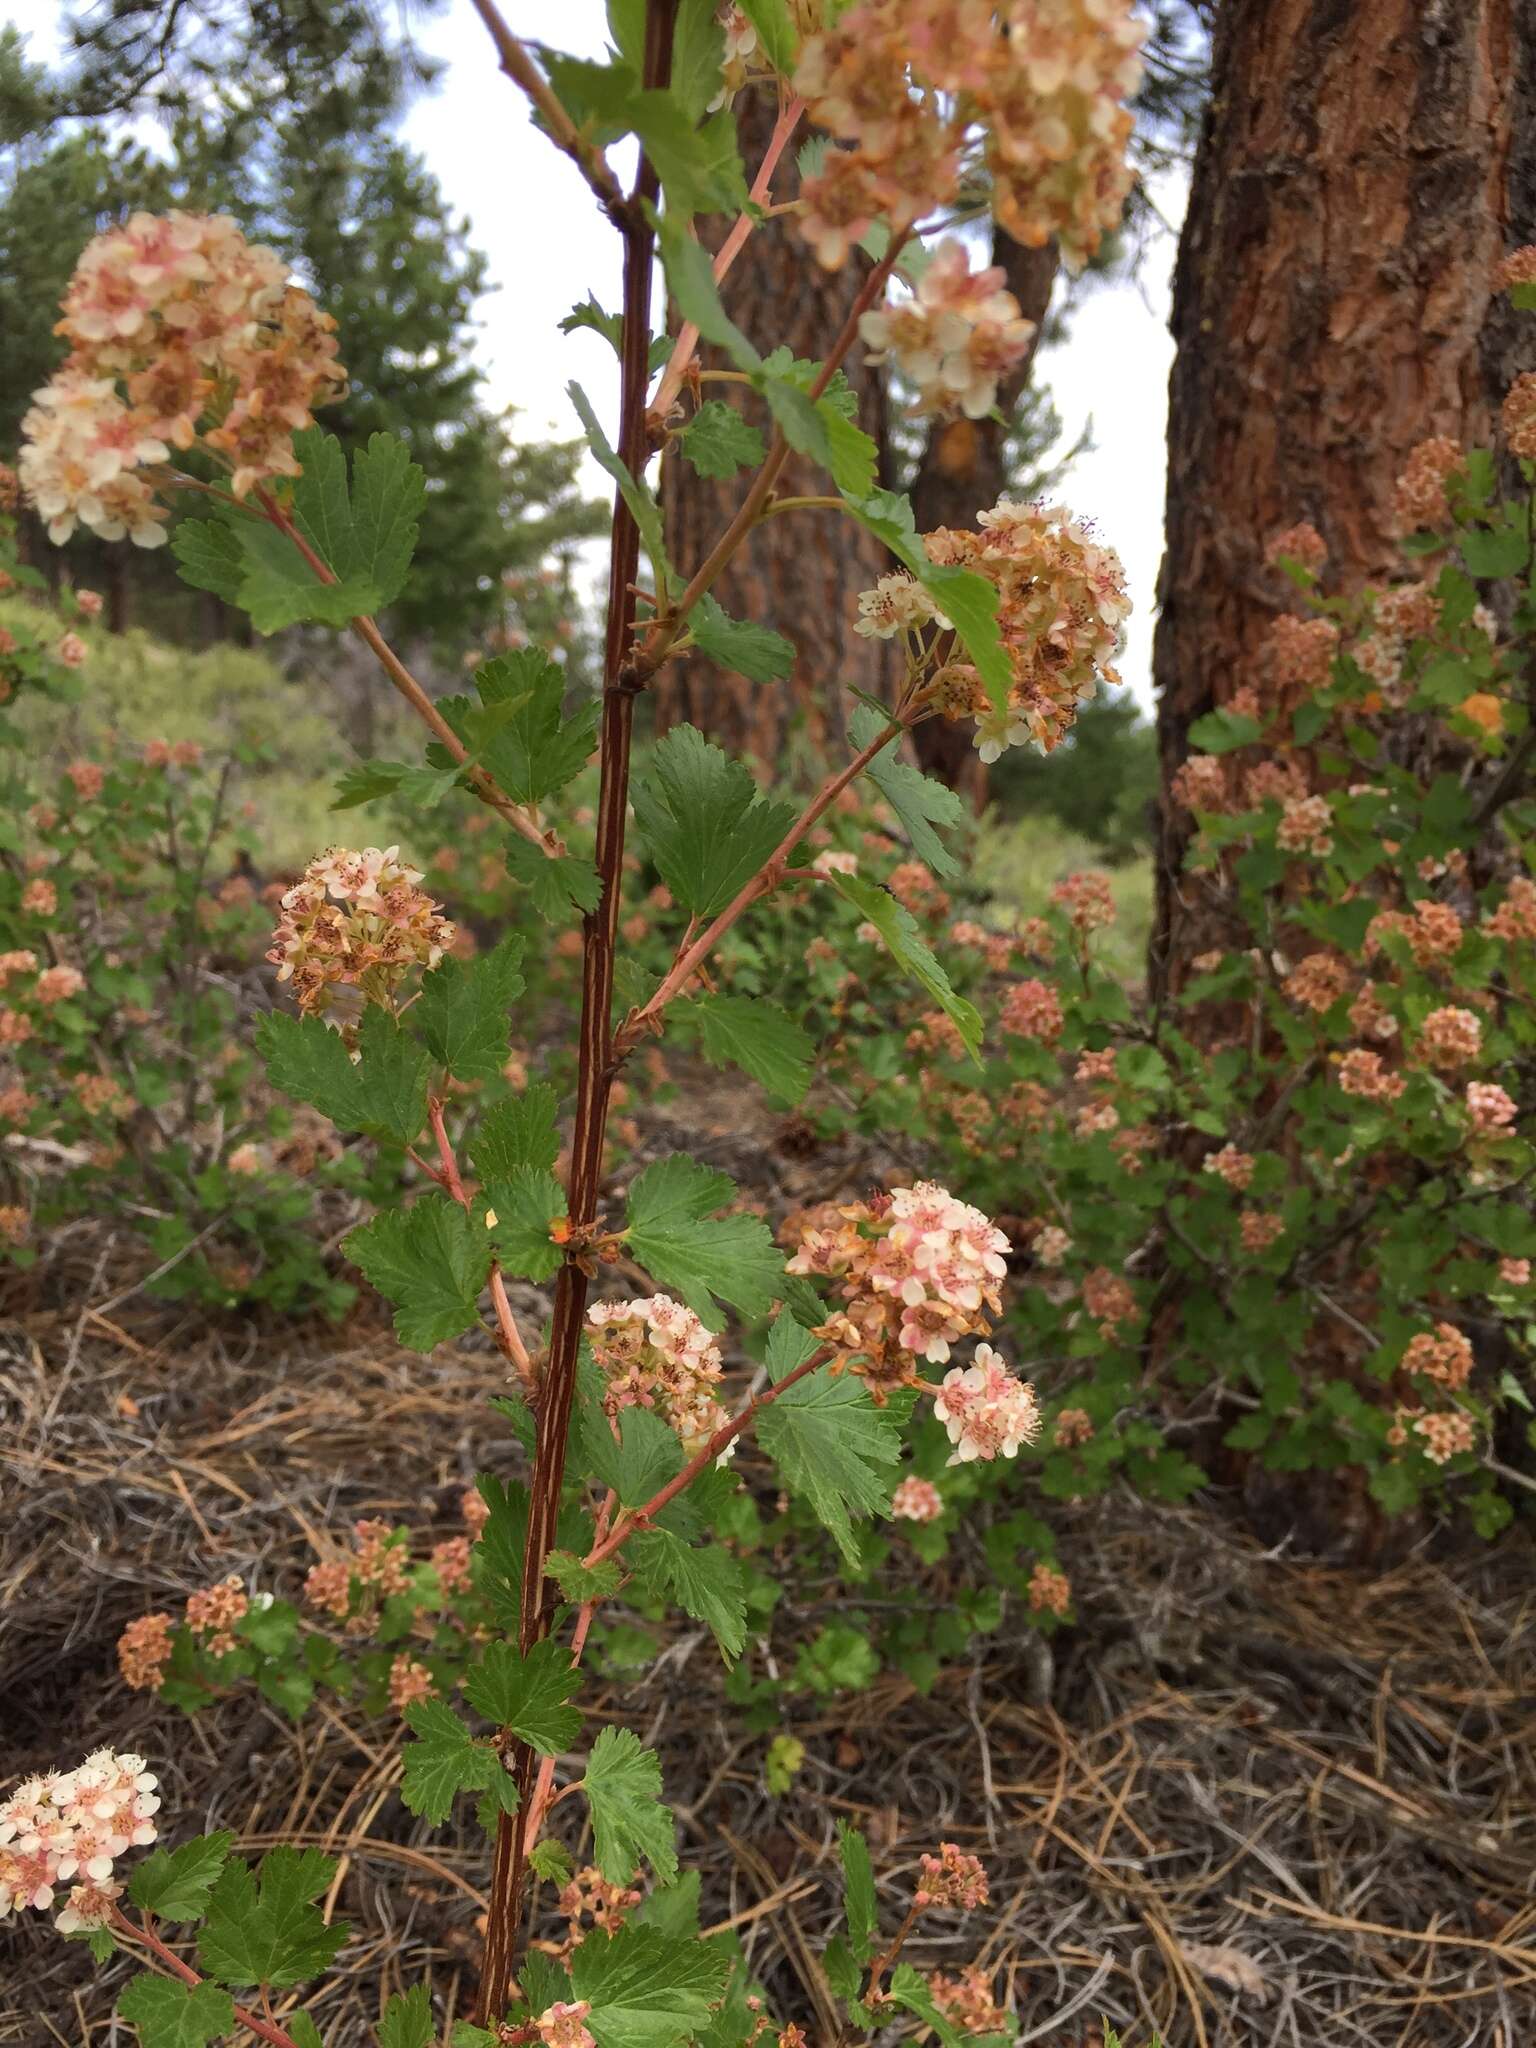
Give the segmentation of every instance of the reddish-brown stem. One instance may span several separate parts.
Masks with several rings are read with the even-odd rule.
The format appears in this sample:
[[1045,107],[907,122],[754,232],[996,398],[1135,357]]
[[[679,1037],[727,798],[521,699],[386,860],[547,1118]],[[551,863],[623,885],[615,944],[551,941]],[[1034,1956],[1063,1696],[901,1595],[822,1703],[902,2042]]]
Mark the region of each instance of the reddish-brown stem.
[[641,1529],[694,1481],[761,1412],[833,1356],[830,1347],[819,1347],[811,1356],[776,1383],[755,1395],[740,1412],[720,1427],[679,1473],[641,1506],[625,1514],[610,1535],[593,1547],[582,1562],[590,1569],[616,1553],[636,1530]]
[[868,1982],[862,1995],[866,2003],[873,2000],[877,1994],[882,1977],[895,1963],[905,1942],[917,1921],[922,1907],[915,1898],[902,1924],[888,1948],[870,1964]]
[[680,948],[672,966],[647,1002],[625,1020],[615,1042],[618,1049],[625,1054],[654,1026],[661,1013],[700,968],[714,946],[751,904],[767,894],[785,874],[782,864],[794,846],[819,819],[840,794],[904,726],[897,717],[841,769],[828,778],[787,833],[761,871],[747,883],[696,939]]
[[502,71],[518,85],[540,115],[553,142],[576,164],[605,212],[622,230],[628,230],[632,208],[602,152],[584,138],[519,38],[511,30],[491,0],[473,0],[477,11],[496,45]]
[[[466,763],[469,752],[414,676],[390,647],[370,615],[355,615],[349,622],[353,630],[373,654],[395,688],[455,760]],[[473,791],[522,836],[552,857],[565,851],[557,836],[544,831],[533,817],[502,794],[484,770],[472,767],[468,772]],[[292,542],[320,581],[329,584],[338,581],[333,571],[313,549],[269,492],[258,488],[256,495],[265,517]]]
[[[651,417],[662,422],[675,399],[701,339],[698,327],[691,322],[683,323],[650,407]],[[756,207],[765,207],[775,169],[804,112],[804,100],[794,97],[781,110],[748,196]],[[754,214],[743,211],[713,259],[713,277],[718,285],[726,276],[758,222]]]
[[[531,1394],[536,1384],[532,1362],[518,1330],[506,1291],[504,1277],[498,1264],[492,1261],[489,1284],[496,1319],[498,1347],[518,1371]],[[440,1099],[432,1097],[428,1105],[429,1119],[438,1149],[440,1164],[436,1167],[423,1160],[418,1161],[437,1183],[468,1212],[472,1206],[445,1126],[444,1107]]]
[[[111,1922],[114,1932],[147,1948],[169,1973],[188,1986],[197,1986],[206,1981],[197,1970],[178,1956],[145,1924],[134,1922],[113,1905]],[[272,2048],[299,2048],[293,2036],[276,2023],[266,2020],[235,2002],[233,2009],[236,2020]]]
[[[547,1756],[541,1763],[534,1791],[523,1819],[523,1856],[527,1859],[538,1840],[544,1819],[551,1804],[555,1759]],[[579,1667],[600,1595],[583,1603],[577,1614],[570,1645],[571,1665]],[[597,1515],[594,1526],[594,1539],[600,1541],[608,1530],[617,1502],[617,1495],[610,1489]]]
[[[613,982],[627,809],[635,692],[643,683],[634,673],[631,655],[640,536],[622,493],[616,493],[611,535],[595,860],[600,883],[599,905],[583,919],[583,980],[576,1104],[566,1202],[571,1224],[578,1231],[596,1220],[606,1122],[614,1069],[612,1038]],[[544,1564],[554,1543],[588,1281],[579,1263],[568,1259],[557,1277],[548,1360],[540,1392],[522,1591],[520,1641],[525,1652],[547,1633],[551,1614]],[[647,213],[660,192],[656,171],[642,153],[633,196],[623,210],[624,263],[619,456],[636,478],[644,472],[654,236]],[[523,1827],[505,1813],[499,1823],[488,1913],[486,1949],[477,2010],[481,2025],[494,2025],[504,2012],[511,1979],[526,1859]],[[675,0],[649,0],[641,81],[648,90],[666,87],[670,73]],[[523,1811],[534,1794],[534,1751],[518,1743],[512,1755]]]

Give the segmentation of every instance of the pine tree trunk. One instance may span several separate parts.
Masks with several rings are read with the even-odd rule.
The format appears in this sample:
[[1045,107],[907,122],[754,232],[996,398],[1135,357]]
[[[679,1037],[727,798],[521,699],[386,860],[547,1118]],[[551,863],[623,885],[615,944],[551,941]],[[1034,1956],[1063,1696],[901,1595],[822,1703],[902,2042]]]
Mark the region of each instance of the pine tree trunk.
[[1176,273],[1172,324],[1178,347],[1170,394],[1167,533],[1154,661],[1163,785],[1159,835],[1158,908],[1149,966],[1154,990],[1178,990],[1195,955],[1226,943],[1226,931],[1180,881],[1190,824],[1167,787],[1189,749],[1188,726],[1254,677],[1255,655],[1284,593],[1262,564],[1266,543],[1284,526],[1310,519],[1329,544],[1328,587],[1347,590],[1401,571],[1391,511],[1392,488],[1410,448],[1432,434],[1486,444],[1503,393],[1518,371],[1536,366],[1531,329],[1493,289],[1503,252],[1536,239],[1536,0],[1224,0],[1215,28],[1211,92]]
[[[858,595],[892,567],[884,547],[846,516],[830,509],[788,513],[762,523],[717,582],[714,594],[728,613],[774,627],[796,644],[794,673],[782,683],[755,684],[695,654],[666,665],[652,689],[659,731],[684,720],[697,723],[730,750],[777,767],[795,720],[803,715],[808,741],[817,746],[841,740],[845,685],[885,696],[895,678],[891,645],[854,634]],[[766,224],[750,237],[721,288],[727,311],[763,347],[785,344],[796,358],[821,360],[841,330],[863,274],[859,260],[834,273],[817,266],[791,221]],[[663,467],[662,496],[670,548],[680,573],[696,568],[744,498],[751,472],[723,482],[700,478],[685,460],[669,456]],[[752,91],[738,101],[741,147],[750,178],[761,159],[777,118],[772,95]],[[859,420],[884,449],[885,396],[879,372],[865,367],[856,347],[844,367],[859,400]],[[807,459],[793,455],[781,475],[779,495],[826,494],[832,486]],[[702,395],[735,404],[767,435],[765,407],[736,384],[705,384]],[[791,195],[797,179],[791,159],[775,181],[775,198]],[[704,369],[726,367],[720,352],[705,347],[699,357]]]

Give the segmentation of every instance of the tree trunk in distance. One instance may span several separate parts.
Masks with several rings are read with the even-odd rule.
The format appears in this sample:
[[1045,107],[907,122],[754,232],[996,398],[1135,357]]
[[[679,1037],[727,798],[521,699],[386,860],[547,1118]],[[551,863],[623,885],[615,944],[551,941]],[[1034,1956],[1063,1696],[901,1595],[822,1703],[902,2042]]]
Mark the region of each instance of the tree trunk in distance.
[[1287,591],[1263,566],[1264,548],[1278,530],[1306,518],[1329,543],[1328,588],[1348,590],[1406,572],[1395,543],[1391,493],[1410,448],[1432,434],[1485,443],[1507,385],[1536,362],[1532,323],[1495,292],[1495,270],[1505,250],[1536,240],[1536,0],[1224,0],[1214,30],[1212,84],[1175,276],[1172,327],[1178,346],[1170,387],[1167,526],[1154,654],[1161,767],[1157,908],[1148,967],[1153,993],[1181,988],[1194,956],[1229,942],[1221,916],[1181,886],[1190,820],[1172,801],[1168,783],[1189,752],[1188,727],[1255,676],[1259,646]]
[[[658,730],[693,721],[732,752],[753,756],[768,769],[780,766],[795,718],[804,714],[808,742],[819,747],[843,739],[843,685],[888,697],[897,669],[891,644],[856,635],[857,596],[893,566],[883,546],[849,517],[832,509],[794,511],[761,523],[718,580],[713,592],[727,613],[781,630],[796,646],[795,670],[783,683],[755,684],[694,653],[667,664],[651,688]],[[721,287],[726,310],[763,349],[785,343],[796,358],[822,360],[841,329],[862,279],[862,258],[835,272],[822,271],[790,219],[765,223],[752,234]],[[670,548],[678,571],[687,576],[703,559],[746,495],[752,472],[721,481],[699,477],[684,458],[669,454],[663,466],[661,493]],[[738,101],[740,143],[749,178],[754,175],[775,125],[778,106],[769,92],[748,91]],[[856,346],[844,367],[859,401],[859,421],[885,450],[885,394],[880,371],[866,367]],[[833,487],[809,459],[793,454],[781,475],[779,495],[827,494]],[[767,408],[735,384],[705,384],[702,395],[736,405],[767,435]],[[791,149],[774,180],[776,198],[791,195],[797,182]],[[728,367],[720,352],[703,345],[698,358],[704,369]]]

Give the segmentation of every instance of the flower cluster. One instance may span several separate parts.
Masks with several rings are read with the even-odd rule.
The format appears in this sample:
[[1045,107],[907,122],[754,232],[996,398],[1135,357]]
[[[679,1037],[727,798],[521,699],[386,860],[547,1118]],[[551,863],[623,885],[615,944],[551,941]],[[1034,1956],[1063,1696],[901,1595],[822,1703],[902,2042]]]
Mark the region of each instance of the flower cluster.
[[604,1406],[611,1418],[630,1405],[654,1409],[676,1434],[689,1454],[698,1452],[729,1418],[714,1394],[721,1377],[721,1356],[713,1338],[695,1313],[664,1294],[646,1298],[593,1304],[587,1311],[593,1355],[606,1380]]
[[971,569],[992,584],[998,595],[997,623],[1013,671],[1007,708],[1000,714],[989,700],[973,667],[957,660],[934,679],[934,703],[947,717],[975,719],[977,747],[984,761],[995,761],[1006,747],[1033,741],[1042,751],[1051,752],[1071,729],[1079,704],[1093,696],[1101,681],[1118,682],[1112,663],[1131,604],[1119,555],[1095,541],[1089,528],[1060,507],[1016,503],[1006,498],[978,517],[978,530],[940,528],[924,537],[927,554],[936,564]]
[[1402,1370],[1438,1382],[1453,1392],[1464,1386],[1470,1378],[1474,1361],[1471,1344],[1465,1335],[1452,1324],[1440,1322],[1433,1332],[1421,1332],[1409,1341],[1402,1359]]
[[130,1847],[143,1846],[156,1840],[157,1779],[147,1772],[143,1757],[105,1749],[94,1752],[73,1771],[26,1779],[0,1806],[0,1919],[16,1908],[51,1909],[59,1884],[78,1879],[55,1921],[65,1933],[105,1923],[122,1888],[113,1881],[113,1865]]
[[1006,2008],[998,2004],[992,1994],[992,1978],[983,1965],[969,1964],[953,1977],[936,1970],[927,1977],[929,1994],[940,2013],[963,2034],[988,2035],[1007,2028],[1009,2015]]
[[19,471],[25,491],[59,543],[81,522],[109,540],[127,535],[146,548],[166,540],[158,467],[199,440],[231,474],[239,498],[267,478],[299,474],[291,436],[313,423],[313,408],[341,395],[346,376],[336,360],[335,323],[288,281],[287,265],[273,250],[249,243],[229,218],[174,212],[162,218],[140,212],[87,245],[66,291],[59,330],[72,351],[24,418]]
[[1443,1465],[1457,1455],[1474,1449],[1475,1435],[1472,1418],[1462,1410],[1453,1410],[1424,1413],[1416,1417],[1412,1425],[1415,1433],[1422,1438],[1425,1456],[1435,1465]]
[[938,1489],[929,1481],[911,1474],[897,1485],[892,1498],[890,1512],[893,1519],[903,1519],[923,1523],[934,1521],[943,1514],[943,1501]]
[[323,1016],[346,1031],[354,1029],[364,1003],[373,1002],[392,1008],[400,984],[413,967],[434,968],[454,941],[455,928],[420,889],[421,873],[399,861],[399,847],[353,851],[333,849],[311,861],[299,883],[282,895],[280,918],[266,959],[277,967],[277,980],[290,983],[301,1013]]
[[1458,1006],[1443,1006],[1433,1011],[1424,1019],[1420,1035],[1420,1046],[1426,1060],[1434,1067],[1449,1070],[1468,1063],[1477,1058],[1481,1050],[1482,1024],[1474,1012]]
[[249,1611],[250,1602],[242,1581],[232,1574],[213,1586],[191,1594],[186,1605],[186,1625],[194,1635],[207,1637],[206,1648],[214,1656],[226,1655],[236,1647],[236,1639],[232,1631]]
[[931,597],[912,576],[902,572],[882,576],[871,589],[860,593],[857,601],[859,614],[854,631],[865,638],[891,639],[898,633],[915,631],[938,617]]
[[918,1383],[916,1360],[947,1362],[952,1343],[972,1334],[984,1334],[1001,1308],[999,1283],[1006,1271],[1007,1238],[982,1213],[933,1183],[919,1182],[862,1203],[813,1211],[787,1270],[835,1278],[847,1307],[819,1333],[880,1391],[885,1386]]
[[818,124],[856,146],[833,152],[802,188],[802,227],[822,263],[836,268],[877,216],[903,230],[957,196],[967,138],[979,131],[997,220],[1020,242],[1039,247],[1055,235],[1067,266],[1077,269],[1119,219],[1132,179],[1124,154],[1133,123],[1125,103],[1140,81],[1139,47],[1144,34],[1127,0],[905,0],[856,0],[831,29],[806,39],[794,82]]
[[990,1344],[979,1344],[971,1367],[948,1371],[935,1399],[935,1416],[945,1426],[953,1447],[951,1464],[1015,1457],[1021,1445],[1035,1441],[1040,1431],[1040,1413],[1033,1386],[1015,1378]]
[[921,1875],[914,1896],[914,1904],[920,1909],[950,1906],[961,1911],[971,1911],[988,1903],[989,1889],[985,1871],[979,1859],[964,1852],[955,1843],[943,1842],[937,1856],[925,1853],[920,1860]]
[[1049,1045],[1055,1044],[1062,1035],[1065,1021],[1060,995],[1056,989],[1038,978],[1030,977],[1013,984],[1005,995],[1000,1014],[1000,1026],[1005,1033]]
[[1518,1105],[1505,1089],[1495,1084],[1473,1082],[1468,1085],[1465,1099],[1469,1116],[1475,1130],[1485,1135],[1499,1134],[1512,1125],[1518,1113]]
[[1399,532],[1439,528],[1448,523],[1451,515],[1446,489],[1451,478],[1463,469],[1465,458],[1461,445],[1447,437],[1433,437],[1418,444],[1411,450],[1405,467],[1395,483],[1394,512]]
[[1029,1608],[1037,1612],[1046,1611],[1060,1618],[1067,1614],[1071,1603],[1071,1586],[1067,1577],[1043,1562],[1039,1562],[1033,1567],[1028,1589]]
[[973,272],[966,249],[958,240],[945,239],[923,271],[914,294],[862,315],[859,334],[871,352],[871,365],[891,361],[916,388],[917,409],[939,416],[957,409],[969,418],[983,418],[996,405],[999,380],[1026,358],[1035,332],[1035,323],[1023,318],[1017,299],[1004,288],[1004,271],[995,267]]

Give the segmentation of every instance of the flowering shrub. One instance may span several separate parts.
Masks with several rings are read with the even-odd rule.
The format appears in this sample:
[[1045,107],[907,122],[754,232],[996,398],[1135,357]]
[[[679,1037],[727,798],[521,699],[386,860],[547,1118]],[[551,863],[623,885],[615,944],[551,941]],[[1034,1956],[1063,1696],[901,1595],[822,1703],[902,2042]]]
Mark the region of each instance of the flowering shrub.
[[[383,1524],[360,1523],[349,1551],[316,1563],[300,1610],[228,1580],[130,1626],[120,1647],[124,1678],[183,1701],[244,1681],[297,1711],[315,1683],[357,1681],[407,1722],[400,1796],[431,1824],[468,1796],[493,1843],[479,2003],[455,2048],[662,2048],[807,2040],[769,2015],[729,1938],[700,1938],[655,1757],[629,1730],[584,1728],[582,1659],[620,1595],[683,1611],[711,1631],[729,1665],[748,1647],[749,1578],[722,1529],[745,1520],[731,1454],[749,1431],[785,1491],[854,1565],[873,1517],[931,1533],[949,1504],[903,1443],[935,1435],[956,1474],[1017,1457],[1041,1426],[1036,1394],[993,1347],[1014,1243],[990,1216],[933,1179],[904,1178],[832,1218],[805,1217],[787,1256],[725,1175],[678,1153],[610,1183],[609,1124],[624,1067],[673,1032],[788,1102],[805,1094],[816,1047],[803,1022],[764,992],[716,982],[729,947],[806,897],[920,992],[931,1044],[979,1060],[982,1021],[922,936],[915,910],[937,901],[954,801],[901,758],[910,728],[934,716],[972,724],[985,757],[1029,740],[1051,749],[1110,665],[1128,602],[1115,556],[1064,510],[1000,503],[970,531],[918,536],[908,501],[883,489],[838,368],[858,341],[924,362],[923,401],[976,412],[1028,336],[997,281],[943,246],[926,274],[917,226],[980,168],[1003,226],[1081,258],[1119,215],[1138,33],[1125,0],[1020,0],[934,14],[909,0],[864,0],[840,12],[760,0],[725,10],[616,7],[612,63],[536,62],[486,1],[499,60],[584,177],[624,244],[623,318],[592,312],[620,356],[618,447],[573,386],[591,449],[617,485],[602,701],[569,705],[561,666],[531,647],[477,665],[473,693],[433,703],[374,622],[408,577],[423,478],[386,435],[352,461],[310,418],[343,383],[332,323],[226,220],[135,217],[87,249],[64,301],[70,357],[28,418],[22,480],[59,540],[75,522],[173,549],[184,575],[271,631],[300,622],[352,630],[430,731],[425,761],[368,761],[344,778],[341,804],[389,796],[417,828],[431,811],[478,817],[539,929],[470,949],[401,848],[331,848],[282,896],[269,956],[292,1003],[262,1017],[255,1036],[274,1088],[409,1165],[410,1191],[346,1237],[347,1256],[392,1304],[399,1342],[419,1351],[483,1326],[505,1357],[526,1477],[481,1480],[472,1528],[420,1560]],[[670,657],[691,646],[767,685],[791,672],[793,646],[768,624],[729,617],[710,586],[765,514],[791,449],[827,470],[838,507],[888,546],[901,570],[860,606],[868,630],[901,637],[905,673],[889,709],[859,708],[850,752],[803,805],[780,799],[690,726],[635,755],[634,702]],[[279,1847],[253,1873],[212,1836],[148,1858],[126,1886],[76,1909],[75,1935],[145,1961],[118,2008],[152,2048],[248,2031],[277,2048],[315,2048],[315,2022],[269,1999],[320,1974],[346,1937],[320,1910],[327,1859]],[[1008,2041],[1013,2025],[980,1966],[925,1976],[903,1953],[920,1924],[984,1907],[985,1872],[950,1843],[925,1858],[905,1919],[884,1940],[867,1846],[842,1830],[846,1931],[821,1960],[854,2032]],[[873,259],[842,336],[821,364],[764,353],[725,316],[717,287],[744,238],[768,220],[774,170],[804,113],[836,139],[790,211],[823,263],[864,240]],[[753,472],[743,505],[696,570],[676,568],[646,467],[656,446],[711,476]],[[581,988],[575,1051],[532,1079],[512,1020],[579,913]],[[822,833],[863,776],[912,850],[883,889]],[[750,194],[723,106],[750,74],[776,79],[783,113]],[[631,822],[673,926],[631,932],[623,900]],[[424,2048],[437,2031],[425,1985],[390,2000],[383,2048]],[[683,323],[652,393],[650,299],[657,250]],[[734,360],[746,409],[696,398],[700,336]],[[565,1942],[519,1948],[533,1881],[557,1885]],[[69,1790],[24,1794],[18,1860],[38,1849]],[[599,140],[632,131],[641,145],[635,188],[620,187]],[[1048,1564],[1028,1581],[1032,1607],[1058,1619],[1069,1595]],[[591,1864],[578,1871],[563,1838],[572,1793],[591,1827]],[[101,1860],[142,1835],[103,1793]],[[551,1287],[547,1329],[514,1310],[510,1281]],[[25,916],[57,917],[55,864],[22,892]],[[737,217],[712,262],[690,221],[711,211]],[[835,1684],[843,1644],[808,1652],[806,1684]],[[1097,1287],[1104,1328],[1131,1314],[1107,1270]],[[116,801],[110,772],[76,784],[81,802]],[[62,1011],[81,991],[55,976],[36,1003]],[[902,263],[918,297],[876,310]],[[26,1862],[15,1889],[40,1899],[49,1869]],[[196,1926],[196,1962],[161,1930]],[[163,517],[184,490],[200,516]]]

